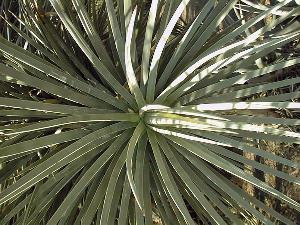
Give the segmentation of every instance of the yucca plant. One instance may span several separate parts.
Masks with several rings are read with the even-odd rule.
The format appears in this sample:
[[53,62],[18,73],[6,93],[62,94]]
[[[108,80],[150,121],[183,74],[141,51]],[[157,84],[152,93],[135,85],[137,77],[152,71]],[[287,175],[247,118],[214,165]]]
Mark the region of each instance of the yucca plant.
[[[0,101],[1,111],[0,179],[1,187],[0,200],[1,224],[57,224],[150,225],[158,218],[162,224],[254,224],[259,221],[265,224],[273,224],[280,221],[285,224],[295,223],[247,193],[232,181],[233,176],[255,186],[269,196],[273,196],[296,211],[300,211],[300,204],[247,172],[250,167],[299,185],[300,179],[245,157],[247,152],[291,168],[300,169],[300,164],[259,148],[257,143],[267,141],[279,142],[297,145],[300,141],[296,126],[300,124],[296,118],[280,118],[275,111],[297,112],[300,108],[300,103],[292,101],[300,96],[297,87],[300,77],[278,80],[275,71],[290,67],[300,63],[300,58],[282,53],[281,48],[299,38],[299,29],[294,29],[295,19],[300,14],[300,9],[289,0],[266,6],[251,1],[241,0],[204,1],[197,16],[190,22],[181,18],[190,1],[166,0],[139,1],[129,0],[74,0],[70,1],[52,0],[47,1],[23,0],[20,4],[20,15],[15,15],[9,11],[5,12],[6,25],[13,35],[9,40],[0,36]],[[296,87],[293,91],[272,96],[268,95],[268,91],[288,86]]]

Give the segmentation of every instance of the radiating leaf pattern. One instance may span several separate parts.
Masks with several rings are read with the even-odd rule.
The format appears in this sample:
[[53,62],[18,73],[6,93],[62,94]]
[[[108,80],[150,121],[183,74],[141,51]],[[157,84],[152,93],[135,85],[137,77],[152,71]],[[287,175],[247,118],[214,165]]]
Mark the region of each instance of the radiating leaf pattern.
[[[300,124],[297,118],[277,118],[274,110],[300,111],[300,104],[292,100],[299,97],[299,88],[289,93],[262,97],[262,93],[279,88],[300,85],[299,77],[282,80],[266,79],[276,71],[299,64],[300,58],[294,55],[282,56],[279,49],[299,38],[300,29],[293,29],[293,21],[300,13],[300,7],[287,0],[268,6],[245,0],[204,1],[198,15],[190,22],[184,21],[182,15],[193,1],[149,0],[145,1],[125,0],[74,0],[70,1],[54,0],[21,0],[15,9],[5,0],[1,4],[2,25],[0,40],[0,177],[0,224],[48,224],[154,225],[153,218],[158,218],[165,225],[202,224],[242,224],[259,221],[265,224],[273,224],[277,220],[289,225],[294,223],[247,193],[228,178],[235,177],[253,185],[262,191],[300,212],[300,203],[246,172],[248,166],[298,185],[298,178],[245,157],[244,153],[251,153],[294,169],[300,169],[300,164],[254,146],[254,140],[300,144],[300,134],[294,128]],[[264,62],[270,53],[276,53],[276,59],[269,63]],[[273,19],[270,23],[265,23],[265,19],[271,15]]]

